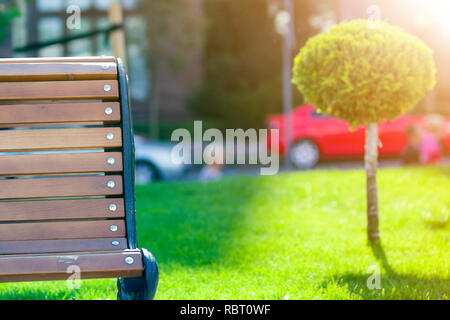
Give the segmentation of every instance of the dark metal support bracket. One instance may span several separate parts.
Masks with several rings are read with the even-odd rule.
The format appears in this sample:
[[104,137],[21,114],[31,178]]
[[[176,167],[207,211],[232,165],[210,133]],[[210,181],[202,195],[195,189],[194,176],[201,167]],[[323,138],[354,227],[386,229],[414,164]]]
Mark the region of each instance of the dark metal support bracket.
[[[117,58],[120,101],[121,107],[121,124],[123,147],[123,174],[124,200],[126,216],[126,230],[129,250],[138,248],[137,232],[136,227],[136,212],[135,203],[136,199],[135,192],[135,150],[130,102],[130,98],[128,84],[128,80],[122,60]],[[143,277],[133,278],[119,278],[117,282],[118,290],[118,294],[117,298],[120,300],[149,300],[153,299],[156,293],[159,277],[158,267],[154,256],[143,247],[141,250],[144,268]]]
[[159,279],[159,274],[157,264],[155,259],[153,255],[145,249],[141,249],[142,254],[143,258],[144,268],[144,273],[142,277],[134,278],[119,278],[117,282],[118,290],[117,300],[153,300],[155,296]]
[[126,216],[126,224],[128,244],[128,249],[134,249],[138,248],[138,244],[136,227],[135,190],[135,150],[133,132],[131,111],[130,104],[128,84],[128,78],[125,71],[123,63],[121,59],[117,59],[119,82],[119,89],[121,109],[121,124],[123,147],[123,176],[124,196]]

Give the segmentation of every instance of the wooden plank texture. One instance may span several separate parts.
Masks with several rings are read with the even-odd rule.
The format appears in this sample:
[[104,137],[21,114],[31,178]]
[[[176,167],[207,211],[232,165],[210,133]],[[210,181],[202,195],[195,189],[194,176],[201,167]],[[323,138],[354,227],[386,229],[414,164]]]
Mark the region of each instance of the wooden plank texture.
[[124,218],[124,204],[123,199],[117,198],[109,198],[107,199],[91,199],[69,200],[37,201],[7,202],[0,202],[0,221],[4,222],[11,221],[47,220],[68,219],[81,219],[120,218]]
[[[143,268],[142,257],[139,250],[125,250],[114,252],[80,253],[43,255],[28,255],[6,256],[0,257],[0,282],[36,281],[55,280],[67,280],[74,270],[69,268],[71,266],[77,266],[81,272],[81,279],[100,278],[138,277],[142,276]],[[124,262],[127,257],[133,258],[134,263],[128,264]]]
[[[15,199],[49,198],[64,197],[78,197],[91,196],[114,195],[122,195],[122,176],[98,176],[84,176],[62,177],[40,178],[12,179],[0,179],[0,200]],[[113,188],[108,187],[109,180],[115,183]]]
[[[47,81],[25,82],[0,82],[0,101],[14,101],[37,100],[59,100],[82,99],[107,99],[118,100],[118,84],[117,80],[93,80],[91,81]],[[103,88],[106,85],[110,86],[108,92]]]
[[105,62],[116,63],[115,57],[111,56],[96,56],[92,57],[51,57],[29,58],[4,58],[0,59],[0,63],[66,63],[71,62],[69,63],[86,62]]
[[[99,220],[95,221],[75,221],[53,222],[13,223],[0,223],[0,241],[16,241],[39,240],[79,239],[84,238],[98,238],[125,237],[125,225],[124,220]],[[111,226],[117,226],[117,231],[111,231]]]
[[87,103],[79,102],[77,103],[50,103],[11,105],[0,105],[0,124],[15,124],[18,126],[23,124],[70,123],[77,123],[102,122],[111,123],[120,121],[120,104],[117,102],[93,102]]
[[[32,151],[47,150],[78,149],[92,149],[113,148],[122,147],[121,129],[117,127],[111,127],[109,128],[80,128],[58,129],[39,129],[17,130],[0,130],[0,152]],[[113,133],[113,137],[110,141],[107,137],[109,133]]]
[[117,67],[115,63],[103,62],[105,63],[72,63],[66,62],[64,63],[0,63],[0,82],[32,81],[61,81],[84,80],[112,80],[117,79]]
[[35,154],[5,155],[0,155],[0,176],[31,175],[46,174],[79,173],[122,172],[122,154],[119,152],[86,152],[84,153],[69,153]]
[[127,248],[127,242],[125,238],[95,238],[93,239],[76,239],[54,240],[15,241],[0,241],[0,255],[23,254],[53,253],[60,252],[72,252],[95,251],[122,250]]

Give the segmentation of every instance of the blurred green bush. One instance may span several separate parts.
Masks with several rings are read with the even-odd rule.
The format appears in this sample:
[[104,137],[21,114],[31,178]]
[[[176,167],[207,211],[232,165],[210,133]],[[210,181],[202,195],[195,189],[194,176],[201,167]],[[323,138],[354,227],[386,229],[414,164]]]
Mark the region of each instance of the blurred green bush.
[[12,4],[7,8],[3,5],[0,4],[0,43],[4,40],[7,33],[7,30],[12,20],[20,16],[20,12],[17,7]]

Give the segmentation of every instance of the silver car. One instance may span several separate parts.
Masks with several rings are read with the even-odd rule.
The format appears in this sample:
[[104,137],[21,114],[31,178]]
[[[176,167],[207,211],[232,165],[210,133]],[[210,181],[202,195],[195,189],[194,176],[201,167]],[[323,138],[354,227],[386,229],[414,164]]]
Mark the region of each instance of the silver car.
[[175,164],[171,158],[171,151],[175,144],[170,142],[153,141],[147,140],[140,136],[135,136],[136,174],[136,184],[142,185],[150,183],[154,181],[163,180],[177,180],[183,177],[184,174],[189,170],[189,166],[184,164]]

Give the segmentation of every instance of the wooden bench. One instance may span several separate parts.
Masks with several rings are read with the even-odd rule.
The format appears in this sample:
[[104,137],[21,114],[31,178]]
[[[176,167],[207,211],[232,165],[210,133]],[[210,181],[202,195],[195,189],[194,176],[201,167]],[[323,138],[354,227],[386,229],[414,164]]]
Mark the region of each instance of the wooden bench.
[[72,274],[72,270],[80,270],[81,279],[104,278],[118,278],[118,299],[153,299],[158,281],[158,269],[154,258],[147,250],[138,248],[135,217],[134,166],[134,146],[126,75],[121,61],[112,57],[94,57],[89,58],[21,59],[0,59],[0,282],[67,280]]

